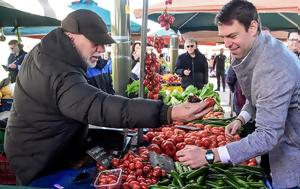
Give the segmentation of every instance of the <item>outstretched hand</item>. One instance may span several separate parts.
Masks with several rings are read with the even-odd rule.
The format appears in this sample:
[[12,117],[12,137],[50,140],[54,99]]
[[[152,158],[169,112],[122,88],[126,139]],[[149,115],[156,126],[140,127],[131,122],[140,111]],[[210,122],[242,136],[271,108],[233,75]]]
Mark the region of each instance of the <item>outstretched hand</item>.
[[213,107],[209,107],[207,103],[204,101],[202,101],[198,103],[188,103],[188,102],[177,105],[176,105],[172,108],[171,117],[172,121],[175,121],[186,122],[201,118],[202,117],[213,109]]

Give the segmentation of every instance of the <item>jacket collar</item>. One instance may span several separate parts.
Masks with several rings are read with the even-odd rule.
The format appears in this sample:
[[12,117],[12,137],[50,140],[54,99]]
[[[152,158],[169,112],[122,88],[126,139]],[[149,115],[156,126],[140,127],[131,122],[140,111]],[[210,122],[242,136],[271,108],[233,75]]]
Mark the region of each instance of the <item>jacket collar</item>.
[[242,90],[247,99],[251,99],[251,87],[253,74],[253,70],[257,63],[262,51],[263,51],[264,45],[261,44],[263,44],[265,40],[265,36],[261,34],[259,34],[256,38],[251,49],[247,55],[242,60],[234,59],[233,62],[232,66],[235,72],[239,82]]
[[44,37],[38,47],[39,51],[53,58],[74,66],[83,68],[86,72],[87,66],[87,64],[83,61],[81,57],[73,46],[69,38],[66,36],[61,28],[57,28]]

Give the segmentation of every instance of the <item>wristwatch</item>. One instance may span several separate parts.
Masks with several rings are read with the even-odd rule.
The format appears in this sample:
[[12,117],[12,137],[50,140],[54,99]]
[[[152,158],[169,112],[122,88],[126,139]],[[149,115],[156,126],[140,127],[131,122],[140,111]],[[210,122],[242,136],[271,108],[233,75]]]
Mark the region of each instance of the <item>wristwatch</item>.
[[215,156],[212,150],[208,149],[210,150],[207,150],[205,157],[205,158],[209,164],[213,163],[214,161]]

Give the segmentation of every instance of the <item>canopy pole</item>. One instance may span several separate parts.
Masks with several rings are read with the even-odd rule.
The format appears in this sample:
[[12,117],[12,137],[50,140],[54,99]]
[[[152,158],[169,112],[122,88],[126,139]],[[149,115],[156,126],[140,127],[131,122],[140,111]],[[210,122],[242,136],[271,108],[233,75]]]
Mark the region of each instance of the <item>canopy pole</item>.
[[278,12],[277,14],[278,14],[282,17],[293,25],[297,27],[299,31],[300,29],[300,28],[297,23],[296,23],[282,13]]
[[[145,59],[146,55],[147,37],[147,29],[148,11],[148,0],[143,0],[143,12],[142,21],[141,40],[141,50],[140,69],[140,84],[139,93],[139,97],[144,98],[145,96],[144,91],[144,87],[143,83],[145,75]],[[138,145],[140,145],[143,141],[143,130],[144,129],[140,128],[138,130]]]

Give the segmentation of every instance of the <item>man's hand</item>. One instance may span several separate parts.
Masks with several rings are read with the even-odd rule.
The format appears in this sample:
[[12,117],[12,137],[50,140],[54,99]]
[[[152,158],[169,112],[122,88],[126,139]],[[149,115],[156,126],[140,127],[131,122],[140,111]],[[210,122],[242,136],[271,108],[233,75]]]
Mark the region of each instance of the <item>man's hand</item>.
[[185,76],[189,76],[191,71],[192,70],[187,69],[189,70],[184,70],[184,72],[183,72]]
[[233,139],[233,135],[237,134],[237,132],[241,129],[242,125],[241,121],[239,120],[234,120],[234,121],[227,125],[225,129],[225,136],[229,138],[231,140]]
[[214,108],[212,107],[207,107],[208,104],[204,101],[197,103],[188,103],[188,102],[177,105],[175,105],[172,109],[171,116],[171,120],[173,121],[177,121],[186,122],[194,120],[199,118],[203,116],[209,112]]
[[189,145],[185,145],[187,146],[183,149],[177,152],[176,155],[177,156],[179,161],[183,164],[192,168],[197,168],[205,165],[208,164],[208,163],[205,158],[206,150],[203,149],[197,146]]
[[11,63],[13,64],[9,64],[8,67],[13,69],[17,69],[15,68],[17,67],[15,63]]

